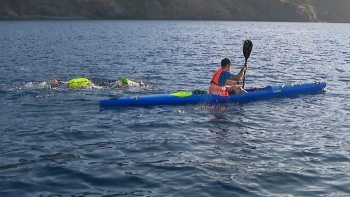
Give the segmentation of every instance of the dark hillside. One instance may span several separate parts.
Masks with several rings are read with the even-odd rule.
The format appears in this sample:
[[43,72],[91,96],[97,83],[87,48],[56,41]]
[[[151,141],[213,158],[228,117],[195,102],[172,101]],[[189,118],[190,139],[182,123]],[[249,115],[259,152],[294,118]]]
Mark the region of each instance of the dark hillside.
[[154,19],[159,20],[163,19],[170,20],[226,20],[249,21],[269,21],[300,22],[350,22],[350,0],[58,0],[0,0],[0,19],[5,20],[48,19],[148,19]]

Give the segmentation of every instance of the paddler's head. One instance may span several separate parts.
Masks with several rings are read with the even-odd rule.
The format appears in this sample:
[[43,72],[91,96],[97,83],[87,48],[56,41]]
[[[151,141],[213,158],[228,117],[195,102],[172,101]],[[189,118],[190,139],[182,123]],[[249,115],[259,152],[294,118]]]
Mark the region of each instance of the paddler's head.
[[128,85],[129,83],[129,79],[125,77],[124,76],[121,80],[122,83]]
[[224,58],[221,62],[221,68],[225,70],[230,71],[232,63],[231,62],[228,58]]

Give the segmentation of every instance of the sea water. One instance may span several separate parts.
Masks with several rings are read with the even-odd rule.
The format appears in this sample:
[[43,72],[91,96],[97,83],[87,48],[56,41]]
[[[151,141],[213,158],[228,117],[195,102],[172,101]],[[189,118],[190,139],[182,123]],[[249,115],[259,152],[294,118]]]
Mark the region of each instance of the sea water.
[[[350,140],[349,105],[350,47],[349,24],[197,21],[95,21],[0,21],[0,103],[1,107],[0,124],[0,196],[215,196],[350,196]],[[243,41],[249,38],[253,43],[253,50],[248,60],[248,69],[246,75],[246,87],[260,87],[293,83],[328,82],[325,93],[287,98],[280,98],[243,104],[230,103],[218,106],[201,105],[189,106],[157,106],[146,108],[123,108],[107,110],[100,109],[98,100],[126,96],[133,96],[199,89],[207,91],[212,73],[219,68],[221,59],[230,58],[234,64],[231,71],[236,74],[244,64]],[[76,77],[86,77],[99,82],[105,88],[69,89],[64,87],[48,88],[43,81],[55,79],[66,81]],[[149,84],[148,88],[111,89],[107,87],[109,82],[119,80],[122,76]]]

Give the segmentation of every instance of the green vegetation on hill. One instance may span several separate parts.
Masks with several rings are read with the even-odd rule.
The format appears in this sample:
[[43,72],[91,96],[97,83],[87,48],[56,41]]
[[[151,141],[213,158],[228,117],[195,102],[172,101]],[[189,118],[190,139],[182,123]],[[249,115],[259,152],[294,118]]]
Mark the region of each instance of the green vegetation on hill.
[[145,10],[142,2],[144,1],[140,0],[117,0],[115,1],[122,6],[126,11],[126,13],[131,13],[133,14],[129,14],[129,18],[140,18],[144,17],[145,13]]
[[226,20],[249,21],[278,21],[311,22],[350,22],[350,0],[83,0],[62,0],[58,1],[54,0],[0,0],[0,19],[6,20],[27,19],[160,19],[175,20],[179,19],[184,20]]

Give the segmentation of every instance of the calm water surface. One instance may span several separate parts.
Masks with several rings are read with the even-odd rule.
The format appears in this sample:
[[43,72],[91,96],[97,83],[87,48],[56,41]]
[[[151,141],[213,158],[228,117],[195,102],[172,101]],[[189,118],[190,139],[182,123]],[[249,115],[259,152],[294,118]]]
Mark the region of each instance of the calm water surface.
[[[17,21],[13,22],[0,22],[0,107],[0,196],[194,196],[350,196],[350,142],[349,103],[350,47],[349,24],[279,23],[185,21]],[[207,89],[211,74],[217,69],[222,58],[231,58],[235,65],[232,71],[236,73],[244,62],[242,47],[244,39],[251,39],[255,47],[248,61],[249,68],[246,79],[246,87],[261,87],[269,85],[323,81],[327,82],[326,93],[256,102],[240,105],[233,103],[216,107],[203,105],[191,106],[158,106],[147,108],[134,108],[101,110],[98,103],[100,99],[199,89]],[[114,90],[110,88],[73,90],[62,88],[48,89],[40,83],[55,78],[65,81],[83,76],[93,79],[103,85],[124,76],[149,83],[151,87],[142,89]],[[214,118],[213,111],[225,120],[220,122]],[[219,112],[216,108],[226,108]]]

